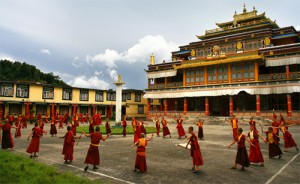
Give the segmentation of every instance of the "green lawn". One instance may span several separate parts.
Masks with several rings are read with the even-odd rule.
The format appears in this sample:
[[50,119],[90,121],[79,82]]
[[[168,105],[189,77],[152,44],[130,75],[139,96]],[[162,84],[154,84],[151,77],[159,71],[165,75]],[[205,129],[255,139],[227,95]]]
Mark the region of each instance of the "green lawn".
[[86,178],[81,178],[69,172],[59,172],[55,167],[46,165],[35,161],[26,157],[7,151],[0,150],[0,183],[13,184],[17,183],[20,184],[51,184],[55,183],[64,184],[68,183],[93,184],[99,183],[99,181],[93,181]]
[[[119,126],[111,126],[111,130],[113,135],[121,135],[123,130],[123,127]],[[79,133],[83,132],[83,131],[87,133],[89,133],[89,127],[87,126],[80,126],[82,127],[77,127],[76,132]],[[154,127],[149,127],[145,126],[147,134],[152,133],[156,133],[156,128]],[[132,134],[134,133],[133,130],[132,126],[127,126],[126,129],[127,134]],[[106,134],[106,131],[105,126],[100,126],[100,130],[101,134]]]

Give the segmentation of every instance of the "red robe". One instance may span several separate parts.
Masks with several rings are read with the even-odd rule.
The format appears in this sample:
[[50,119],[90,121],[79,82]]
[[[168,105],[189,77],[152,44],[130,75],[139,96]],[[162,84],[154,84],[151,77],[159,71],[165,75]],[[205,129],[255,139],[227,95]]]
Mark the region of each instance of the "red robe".
[[50,133],[52,136],[57,134],[57,129],[55,124],[55,120],[52,120],[51,122],[50,129]]
[[266,135],[266,139],[269,144],[268,143],[269,147],[269,157],[272,158],[276,156],[278,156],[282,154],[282,152],[279,146],[278,145],[278,140],[276,138],[276,134],[273,132],[270,133],[266,132],[265,131]]
[[162,120],[162,123],[161,121],[163,128],[163,134],[164,138],[166,135],[170,135],[170,133],[169,129],[167,125],[167,121],[166,120]]
[[260,149],[259,140],[258,132],[257,130],[253,130],[253,138],[249,135],[251,135],[251,132],[248,133],[248,137],[249,137],[252,144],[254,144],[254,146],[250,145],[249,157],[249,161],[253,163],[260,163],[264,162],[264,159]]
[[25,116],[22,116],[22,120],[21,118],[22,124],[22,128],[27,128],[27,121]]
[[122,123],[123,129],[122,133],[125,138],[126,136],[126,130],[127,124],[126,120],[123,120]]
[[75,123],[71,125],[71,131],[72,131],[74,136],[76,136],[76,124]]
[[192,160],[193,161],[193,165],[199,166],[204,164],[204,162],[201,154],[200,147],[199,142],[198,144],[198,139],[195,133],[192,133],[192,137],[191,135],[190,140],[191,150],[190,148]]
[[235,119],[231,120],[233,135],[233,139],[235,140],[238,135],[238,119],[234,118]]
[[42,129],[39,127],[35,127],[31,130],[33,131],[32,139],[26,151],[26,152],[32,154],[30,153],[34,153],[39,152],[40,142],[40,138],[42,134]]
[[199,139],[203,139],[204,136],[203,131],[203,121],[202,123],[201,121],[197,123],[198,129],[198,137]]
[[59,129],[62,128],[63,128],[63,120],[64,118],[61,114],[59,117]]
[[21,121],[18,123],[16,123],[16,128],[15,137],[21,137],[21,132],[22,126]]
[[142,134],[143,132],[146,136],[147,133],[146,130],[144,126],[144,122],[142,120],[141,123],[140,128]]
[[111,133],[111,129],[109,123],[107,121],[105,125],[106,131],[107,134]]
[[159,136],[160,130],[160,124],[159,120],[157,120],[155,121],[156,125],[156,130],[157,136]]
[[73,136],[73,132],[72,131],[68,131],[65,135],[64,139],[64,143],[62,153],[64,155],[64,159],[65,161],[69,160],[72,161],[73,159],[74,144],[75,140]]
[[182,124],[183,120],[181,119],[177,119],[177,126],[176,126],[179,138],[186,135],[185,132],[185,131]]
[[92,132],[91,135],[91,143],[84,163],[87,164],[100,165],[100,161],[99,146],[100,140],[103,140],[102,136],[103,135],[98,132]]
[[14,146],[14,144],[11,132],[11,125],[9,123],[5,123],[7,124],[2,125],[2,149],[13,148]]
[[284,141],[284,146],[285,148],[289,148],[292,147],[297,146],[297,145],[294,140],[290,132],[288,131],[286,126],[282,126],[284,127],[281,127],[282,133],[283,131]]
[[134,132],[134,142],[135,144],[136,140],[137,142],[140,137],[141,132],[139,122],[137,120],[133,120],[135,121],[132,121],[132,124]]
[[241,134],[239,137],[239,135],[234,139],[236,140],[238,145],[238,149],[237,151],[235,163],[239,164],[245,167],[248,167],[250,164],[249,158],[247,152],[245,143],[246,137],[245,135]]
[[143,172],[147,171],[146,157],[145,152],[146,152],[147,140],[144,138],[140,138],[138,141],[137,148],[135,165],[135,169],[139,169],[141,173],[145,173]]

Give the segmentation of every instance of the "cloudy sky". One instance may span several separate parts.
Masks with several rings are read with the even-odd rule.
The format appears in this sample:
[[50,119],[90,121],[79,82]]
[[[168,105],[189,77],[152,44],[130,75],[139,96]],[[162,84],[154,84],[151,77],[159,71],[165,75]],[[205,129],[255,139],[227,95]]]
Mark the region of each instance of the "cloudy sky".
[[44,72],[51,72],[60,76],[62,80],[73,86],[80,87],[107,89],[114,88],[113,82],[119,72],[126,83],[125,88],[145,89],[147,85],[145,74],[151,53],[155,55],[157,64],[164,60],[169,61],[171,56],[170,52],[178,50],[178,46],[197,41],[196,35],[202,35],[208,29],[216,28],[215,23],[231,21],[235,10],[241,14],[244,1],[248,10],[252,10],[253,5],[259,13],[266,12],[266,16],[276,21],[279,26],[294,26],[300,31],[299,6],[299,0],[175,0],[0,0],[0,59],[25,62],[34,65]]

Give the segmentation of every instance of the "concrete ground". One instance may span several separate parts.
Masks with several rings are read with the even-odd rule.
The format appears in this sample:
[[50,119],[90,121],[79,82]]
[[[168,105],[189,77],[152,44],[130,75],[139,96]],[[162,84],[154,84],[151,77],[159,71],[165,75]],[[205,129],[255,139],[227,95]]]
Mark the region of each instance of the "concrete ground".
[[[136,148],[132,148],[133,139],[133,135],[129,135],[125,138],[118,135],[113,135],[104,142],[101,142],[100,151],[100,165],[99,170],[94,171],[90,168],[87,172],[83,172],[84,165],[84,161],[89,145],[90,139],[83,136],[80,140],[79,144],[75,143],[74,154],[74,160],[72,165],[65,165],[62,153],[63,139],[56,137],[52,137],[48,134],[41,138],[41,144],[39,156],[34,160],[55,166],[62,171],[70,171],[77,175],[106,183],[300,183],[300,169],[299,153],[293,147],[288,152],[284,152],[282,159],[268,159],[268,145],[261,141],[261,148],[265,161],[265,167],[260,167],[254,164],[247,168],[244,172],[230,169],[235,159],[237,144],[233,145],[229,150],[227,146],[232,140],[231,125],[204,125],[204,134],[205,140],[199,140],[204,163],[199,173],[192,173],[192,161],[189,150],[174,145],[185,141],[177,137],[176,124],[169,125],[169,127],[173,138],[154,137],[153,141],[148,144],[146,153],[148,170],[145,174],[133,172],[136,152]],[[15,143],[15,150],[13,153],[27,155],[25,151],[29,143],[26,139],[31,129],[32,125],[27,129],[22,131],[22,138],[14,139]],[[289,128],[296,142],[300,145],[300,126],[294,126]],[[58,136],[62,136],[66,133],[66,128],[62,129],[58,129]],[[249,127],[245,124],[243,127],[245,135],[249,131]],[[192,124],[184,124],[185,131]],[[46,125],[46,130],[48,133],[51,125]],[[148,122],[150,127],[155,125],[151,122]],[[280,146],[283,151],[283,140]],[[246,147],[249,148],[248,142]]]

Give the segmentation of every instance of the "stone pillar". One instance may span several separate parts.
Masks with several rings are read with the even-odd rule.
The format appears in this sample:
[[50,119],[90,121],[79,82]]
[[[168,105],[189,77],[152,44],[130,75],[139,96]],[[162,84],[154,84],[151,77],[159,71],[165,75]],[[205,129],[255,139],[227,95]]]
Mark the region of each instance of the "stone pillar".
[[233,96],[229,96],[229,115],[232,116],[233,114]]
[[122,107],[122,85],[125,84],[122,80],[121,76],[119,73],[117,81],[113,84],[116,84],[116,113],[115,120],[116,124],[121,123],[121,119],[122,113],[121,109]]
[[168,107],[167,99],[164,99],[164,115],[166,116],[167,115]]
[[205,115],[208,116],[210,115],[209,108],[209,98],[207,97],[205,97]]
[[55,116],[55,104],[51,104],[51,118],[52,120]]
[[187,98],[185,96],[184,101],[184,113],[182,114],[186,115],[188,107]]
[[287,114],[288,116],[292,116],[292,103],[291,94],[287,94]]
[[256,116],[260,116],[261,112],[260,110],[261,110],[260,100],[260,96],[258,93],[256,96]]

